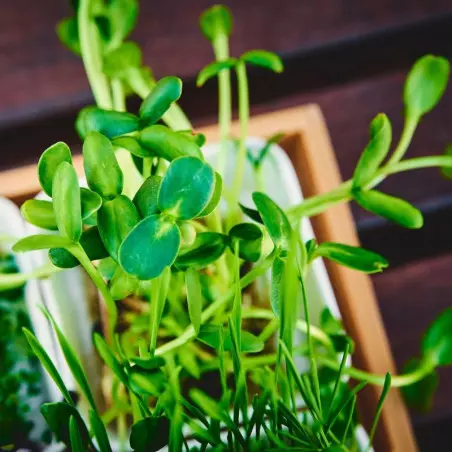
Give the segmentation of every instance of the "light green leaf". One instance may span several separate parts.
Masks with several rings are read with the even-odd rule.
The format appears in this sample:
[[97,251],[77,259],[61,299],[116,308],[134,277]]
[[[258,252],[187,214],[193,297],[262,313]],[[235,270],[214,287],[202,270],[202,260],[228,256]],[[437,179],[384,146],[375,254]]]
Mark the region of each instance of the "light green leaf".
[[21,212],[24,219],[29,223],[43,229],[52,230],[58,230],[55,218],[52,202],[42,200],[32,199],[24,202],[21,207]]
[[112,140],[112,144],[115,150],[120,149],[125,149],[130,152],[132,156],[144,158],[151,158],[155,156],[149,149],[142,147],[138,141],[134,138],[130,136],[120,136]]
[[361,187],[371,180],[374,175],[389,152],[392,138],[392,130],[390,121],[385,114],[378,114],[372,121],[370,127],[370,140],[360,158],[353,175],[353,187]]
[[83,444],[83,442],[78,424],[76,419],[72,414],[69,419],[69,423],[70,443],[72,452],[86,452],[86,445]]
[[104,56],[103,67],[103,72],[108,76],[114,78],[126,78],[129,74],[129,70],[135,68],[140,68],[142,64],[142,55],[140,47],[134,42],[129,41],[121,44],[119,47],[112,50]]
[[104,202],[98,213],[98,224],[99,232],[106,249],[114,260],[118,261],[118,250],[121,244],[129,233],[135,226],[140,221],[140,217],[136,208],[130,199],[123,195],[121,195],[110,201]]
[[253,223],[242,223],[234,226],[229,232],[230,242],[230,249],[234,252],[237,243],[238,246],[240,258],[252,262],[258,261],[261,255],[263,236],[261,228]]
[[145,180],[133,199],[133,201],[139,212],[142,218],[159,213],[158,200],[158,195],[163,178],[159,176],[151,176]]
[[384,402],[389,392],[391,385],[391,375],[388,373],[386,373],[384,383],[380,397],[378,401],[376,411],[369,436],[369,442],[368,449],[370,449],[372,445],[373,439],[375,435]]
[[112,451],[106,428],[102,420],[96,411],[92,410],[89,410],[89,421],[95,438],[96,438],[98,446],[99,446],[100,452],[110,452]]
[[233,58],[229,58],[225,60],[217,61],[213,62],[204,67],[199,73],[196,80],[196,83],[198,87],[202,86],[210,79],[217,76],[221,71],[233,69],[237,63],[237,59]]
[[452,365],[452,338],[451,334],[452,328],[452,308],[448,308],[436,318],[434,322],[430,326],[424,336],[422,343],[422,352],[425,359],[430,359],[437,365],[441,366]]
[[[207,324],[201,326],[197,339],[207,345],[218,350],[220,343],[220,325]],[[243,330],[240,332],[241,338],[241,352],[248,353],[257,353],[263,350],[264,344],[260,339],[248,331]],[[224,351],[232,351],[232,342],[229,328],[224,330]]]
[[80,55],[80,47],[78,31],[78,24],[77,19],[74,15],[73,17],[69,17],[62,20],[58,23],[56,30],[59,40],[71,51],[77,55]]
[[220,202],[222,194],[223,186],[223,182],[221,177],[219,173],[215,172],[215,182],[213,194],[209,202],[206,206],[198,216],[200,218],[205,217],[209,215],[213,212]]
[[233,23],[232,15],[228,7],[221,5],[214,5],[202,13],[200,20],[200,27],[203,34],[208,40],[212,42],[220,35],[224,35],[229,36],[232,31],[232,21]]
[[407,77],[404,89],[404,100],[407,117],[420,117],[434,108],[441,98],[446,88],[449,76],[450,68],[449,62],[444,58],[431,55],[426,55],[416,61]]
[[89,188],[96,192],[105,199],[111,199],[121,194],[123,187],[123,175],[115,156],[112,145],[109,139],[97,132],[90,132],[86,137],[83,146],[83,152],[84,168],[87,181]]
[[195,330],[195,333],[198,334],[200,329],[201,323],[201,317],[203,301],[202,294],[202,290],[198,273],[196,269],[192,268],[188,268],[185,273],[185,281],[187,292],[187,298],[188,310],[191,322]]
[[273,71],[280,74],[283,70],[283,64],[281,58],[275,53],[263,50],[252,50],[243,54],[240,59],[248,63],[253,65],[262,67]]
[[160,275],[166,267],[171,266],[175,259],[179,250],[180,242],[180,233],[178,227],[171,221],[163,216],[155,215],[146,218],[137,224],[127,236],[119,249],[119,263],[125,271],[141,280],[150,280]]
[[48,196],[52,196],[52,191],[53,179],[59,166],[62,162],[66,162],[72,165],[72,156],[69,147],[64,142],[57,142],[44,151],[39,160],[37,170],[40,184],[43,190]]
[[271,280],[270,299],[271,305],[273,310],[275,314],[279,317],[281,312],[282,296],[282,292],[283,280],[285,265],[285,260],[281,259],[280,257],[276,256],[273,261],[272,266]]
[[314,257],[322,257],[327,258],[344,266],[369,274],[382,272],[389,264],[385,258],[378,254],[359,247],[351,246],[338,243],[328,242],[322,242],[316,249],[314,253]]
[[110,291],[112,296],[114,300],[122,300],[126,298],[130,295],[135,292],[138,287],[138,280],[134,277],[125,272],[120,266],[116,270],[110,283]]
[[88,189],[82,187],[80,192],[81,196],[81,211],[82,219],[85,220],[99,210],[102,204],[102,198],[95,192]]
[[182,80],[173,76],[168,76],[159,80],[148,96],[143,101],[140,107],[140,113],[139,111],[142,126],[154,125],[165,113],[169,109],[173,102],[176,102],[180,97],[182,93]]
[[130,362],[134,364],[138,367],[144,370],[152,370],[157,369],[164,366],[166,364],[164,359],[160,356],[155,356],[151,358],[140,358],[134,357],[130,358]]
[[[452,179],[452,167],[447,166],[443,166],[442,168],[441,166],[441,171],[442,175],[448,179]],[[448,144],[445,149],[444,155],[447,156],[452,157],[452,144]]]
[[413,229],[420,229],[423,225],[423,217],[421,212],[409,203],[399,198],[394,197],[375,190],[370,190],[368,191],[357,191],[353,193],[354,198],[361,207],[377,215],[385,218],[406,228]]
[[54,235],[38,234],[26,237],[18,241],[13,247],[13,251],[17,253],[38,250],[54,248],[65,248],[73,246],[73,242],[67,238],[62,236]]
[[157,452],[168,444],[170,431],[170,421],[165,415],[159,416],[147,417],[137,422],[132,426],[132,430],[130,436],[130,445],[134,452]]
[[179,225],[179,229],[181,234],[181,242],[182,246],[186,246],[185,245],[189,246],[193,245],[197,235],[196,229],[193,224],[192,224],[188,222],[181,222],[183,223]]

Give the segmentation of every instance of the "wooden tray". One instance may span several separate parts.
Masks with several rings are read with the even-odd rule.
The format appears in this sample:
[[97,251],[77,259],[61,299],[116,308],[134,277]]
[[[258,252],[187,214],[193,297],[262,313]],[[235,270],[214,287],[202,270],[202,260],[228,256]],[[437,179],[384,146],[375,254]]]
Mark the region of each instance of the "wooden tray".
[[[341,183],[341,178],[324,119],[319,107],[315,105],[308,105],[253,117],[249,126],[249,135],[263,137],[281,132],[285,134],[280,144],[291,158],[299,178],[304,197],[308,197],[329,191]],[[370,278],[366,275],[346,268],[327,261],[326,264],[346,329],[356,343],[356,349],[353,360],[355,365],[370,372],[381,374],[388,372],[395,373],[395,366]],[[408,413],[398,389],[392,389],[385,402],[375,442],[375,450],[383,452],[393,451],[402,452],[411,452],[417,449]],[[320,242],[332,241],[355,245],[359,243],[350,209],[346,203],[331,208],[325,213],[313,218],[312,223],[317,238]],[[36,194],[40,189],[35,164],[0,173],[0,195],[12,199],[18,203]],[[359,401],[361,419],[364,425],[369,428],[373,418],[380,392],[379,388],[372,386],[360,394]],[[208,142],[218,141],[218,131],[216,125],[198,129],[207,136]],[[82,175],[82,162],[80,156],[76,156],[73,164]],[[239,123],[233,122],[232,133],[239,136]]]

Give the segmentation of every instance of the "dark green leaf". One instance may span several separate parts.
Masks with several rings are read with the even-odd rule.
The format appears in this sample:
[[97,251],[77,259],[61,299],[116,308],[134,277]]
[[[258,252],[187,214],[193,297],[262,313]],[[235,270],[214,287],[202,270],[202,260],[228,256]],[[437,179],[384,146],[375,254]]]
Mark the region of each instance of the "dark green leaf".
[[388,153],[389,152],[392,138],[392,130],[390,121],[385,114],[378,114],[372,121],[370,127],[370,140],[360,158],[353,175],[353,183],[354,187],[362,187],[373,177]]
[[200,214],[209,203],[214,194],[215,174],[210,165],[197,158],[191,157],[182,157],[173,161],[169,166],[161,185],[158,196],[158,203],[161,211],[178,219],[183,220],[194,218]]
[[52,192],[53,196],[53,205],[56,222],[61,235],[66,237],[75,242],[79,241],[82,231],[81,203],[80,190],[77,175],[73,166],[66,162],[62,162],[54,175]]
[[125,134],[139,130],[140,126],[139,118],[131,113],[125,112],[121,112],[110,110],[105,110],[97,107],[89,106],[81,110],[76,121],[76,128],[82,139],[86,137],[91,132],[97,132],[111,139]]
[[421,212],[406,201],[383,193],[376,190],[371,190],[367,191],[358,191],[353,194],[354,198],[361,207],[375,214],[383,217],[397,224],[410,229],[420,229],[423,225],[423,217]]
[[138,287],[138,280],[134,277],[125,272],[119,265],[114,274],[110,283],[110,292],[114,300],[122,300],[126,298],[130,295],[135,292]]
[[182,82],[178,77],[171,76],[160,79],[147,97],[143,101],[140,108],[141,123],[145,126],[155,124],[165,113],[169,109],[173,102],[177,101],[180,97],[182,93]]
[[136,422],[132,427],[130,438],[130,445],[134,452],[155,452],[166,446],[169,442],[170,422],[168,418],[162,415],[162,416],[149,417]]
[[121,195],[110,201],[104,202],[98,213],[98,224],[99,232],[106,249],[114,260],[118,261],[118,251],[121,244],[129,233],[140,221],[140,217],[136,208],[130,199],[125,196]]
[[71,415],[69,419],[69,424],[70,444],[72,452],[84,452],[87,450],[86,445],[83,441],[78,423],[77,418]]
[[196,157],[202,159],[203,157],[201,150],[197,144],[194,141],[183,134],[173,131],[167,127],[162,125],[155,125],[144,128],[138,135],[137,139],[142,146],[150,150],[152,154],[165,159],[171,161],[179,157],[188,156]]
[[115,156],[112,145],[109,139],[97,132],[90,132],[86,137],[83,146],[83,152],[84,168],[88,186],[94,191],[106,199],[114,198],[122,193],[123,185],[123,175]]
[[245,53],[239,58],[244,61],[253,65],[262,67],[273,71],[280,74],[283,70],[283,64],[281,58],[277,54],[263,50],[253,50]]
[[439,315],[430,326],[424,336],[422,343],[422,348],[423,356],[432,360],[436,364],[441,366],[452,365],[452,338],[451,334],[452,328],[452,309],[450,308]]
[[[439,377],[437,371],[434,370],[419,381],[402,387],[401,390],[407,404],[411,407],[422,413],[427,413],[432,408],[433,398],[439,382]],[[420,367],[421,363],[419,359],[414,358],[409,361],[404,368],[404,373],[411,373],[415,371]]]
[[234,226],[229,233],[231,250],[234,252],[236,246],[238,243],[239,257],[250,262],[255,262],[260,259],[263,236],[262,229],[253,223],[242,223]]
[[52,191],[53,179],[59,166],[62,162],[66,162],[72,165],[72,158],[70,149],[64,142],[57,142],[44,151],[39,160],[37,170],[40,184],[43,190],[48,196],[52,196]]
[[134,42],[129,41],[122,44],[105,55],[103,65],[103,72],[108,76],[114,78],[126,78],[129,74],[128,70],[135,68],[140,68],[142,64],[142,56],[140,47]]
[[81,188],[81,211],[82,219],[85,220],[99,210],[102,204],[102,198],[95,192],[85,188]]
[[58,230],[55,218],[52,202],[48,201],[33,199],[25,201],[21,208],[21,212],[24,219],[29,223],[43,229],[52,230]]
[[322,257],[327,258],[344,266],[369,274],[382,272],[389,265],[386,259],[378,254],[359,247],[351,246],[338,243],[328,242],[322,242],[316,249],[314,253],[314,257]]
[[215,172],[215,182],[213,194],[209,202],[206,206],[198,216],[199,217],[205,217],[209,215],[213,212],[220,202],[222,194],[223,186],[223,182],[221,177],[219,173]]
[[105,425],[100,417],[95,410],[89,410],[89,419],[92,430],[95,438],[96,438],[98,446],[99,446],[100,452],[110,452],[112,451],[109,440]]
[[77,55],[80,55],[80,47],[78,31],[78,24],[77,19],[74,15],[73,17],[69,17],[62,20],[58,23],[56,30],[59,40],[71,51]]
[[265,224],[264,223],[260,214],[257,210],[247,207],[239,203],[239,206],[243,213],[249,217],[251,219],[261,224]]
[[204,11],[200,18],[200,27],[203,34],[208,40],[213,42],[219,35],[223,35],[230,36],[232,29],[232,16],[229,8],[223,5],[215,5]]
[[229,59],[214,62],[209,64],[202,69],[199,73],[197,77],[196,83],[198,87],[202,86],[210,79],[217,76],[221,71],[233,69],[238,61],[234,58],[227,58]]
[[160,188],[163,178],[159,176],[151,176],[146,179],[134,197],[133,201],[139,212],[142,218],[159,213],[158,200],[158,196]]
[[321,328],[325,333],[329,334],[333,334],[342,333],[344,330],[343,326],[341,322],[338,318],[334,317],[328,307],[325,307],[322,311],[320,315],[320,324]]
[[407,112],[407,116],[412,116],[419,117],[432,110],[439,101],[443,94],[446,88],[449,76],[449,62],[444,58],[431,55],[427,55],[417,60],[407,77],[404,89],[404,101]]
[[188,248],[182,249],[176,260],[175,265],[179,269],[183,270],[190,267],[192,268],[199,269],[203,268],[217,260],[224,252],[228,243],[228,236],[219,233],[207,232],[198,234],[193,244]]
[[194,328],[196,334],[198,334],[201,326],[201,317],[203,301],[202,294],[202,290],[198,273],[196,269],[192,268],[188,268],[185,273],[185,280],[187,292],[187,299],[188,309],[190,320]]
[[171,266],[175,259],[179,250],[180,242],[180,233],[178,227],[171,221],[163,216],[154,215],[146,218],[137,224],[127,236],[119,249],[119,260],[120,264],[125,271],[141,280],[150,280],[160,275],[166,267]]
[[290,242],[291,230],[291,226],[284,212],[272,199],[263,193],[255,192],[253,195],[253,200],[263,220],[265,226],[276,247],[286,251]]
[[56,247],[69,247],[74,244],[68,238],[56,235],[36,234],[38,235],[32,235],[18,241],[13,247],[13,251],[18,253],[36,250],[48,249]]
[[152,370],[157,369],[164,366],[165,365],[165,361],[162,357],[158,356],[154,356],[153,358],[138,358],[136,357],[130,358],[130,362],[134,364],[138,367],[145,370]]
[[200,147],[204,146],[206,142],[206,137],[204,134],[200,133],[196,133],[192,130],[190,129],[188,130],[180,130],[176,131],[180,134],[184,134],[183,135],[190,139]]

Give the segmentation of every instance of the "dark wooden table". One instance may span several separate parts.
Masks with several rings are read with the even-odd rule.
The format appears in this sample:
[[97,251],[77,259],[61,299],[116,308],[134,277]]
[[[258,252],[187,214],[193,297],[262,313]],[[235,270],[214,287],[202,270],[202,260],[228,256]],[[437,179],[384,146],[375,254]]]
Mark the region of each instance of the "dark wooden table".
[[[400,133],[403,119],[402,89],[405,75],[416,58],[426,53],[452,56],[452,3],[446,0],[232,0],[226,2],[233,12],[235,19],[231,50],[235,56],[250,48],[263,48],[278,52],[283,58],[286,70],[280,77],[257,70],[250,70],[252,111],[256,113],[309,102],[319,103],[326,117],[343,177],[349,177],[367,140],[369,122],[379,112],[387,112],[392,122],[396,139]],[[34,162],[45,147],[60,139],[74,145],[80,143],[72,127],[78,109],[92,100],[81,62],[60,45],[54,32],[56,22],[69,13],[69,8],[63,0],[13,0],[0,0],[0,170]],[[353,205],[353,211],[363,245],[380,252],[390,259],[391,269],[373,279],[397,363],[400,369],[409,357],[418,353],[421,336],[427,325],[442,309],[452,304],[452,234],[452,182],[442,178],[435,169],[392,177],[385,184],[384,190],[414,202],[425,213],[425,227],[419,231],[405,231],[373,217]],[[198,70],[212,60],[211,48],[198,31],[198,15],[213,2],[206,0],[143,0],[138,27],[132,37],[143,46],[145,59],[157,77],[170,74],[184,78],[184,93],[181,104],[197,126],[211,122],[216,114],[216,83],[209,83],[199,91],[194,82]],[[448,427],[452,422],[452,372],[442,372],[440,386],[432,411],[426,415],[413,414],[413,421],[421,450],[450,451]],[[422,121],[409,152],[411,156],[441,153],[447,143],[452,141],[452,88],[449,88],[439,107]]]

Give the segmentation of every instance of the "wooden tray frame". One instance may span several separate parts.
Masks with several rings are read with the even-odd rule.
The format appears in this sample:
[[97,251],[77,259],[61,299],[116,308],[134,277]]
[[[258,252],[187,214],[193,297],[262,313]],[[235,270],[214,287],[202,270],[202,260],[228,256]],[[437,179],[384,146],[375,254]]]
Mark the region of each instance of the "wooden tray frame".
[[[255,116],[249,123],[249,136],[270,136],[281,131],[285,134],[280,144],[288,154],[294,165],[305,197],[311,196],[329,191],[340,184],[341,178],[334,152],[322,113],[318,105],[308,105]],[[356,343],[356,349],[353,360],[354,364],[365,370],[378,374],[395,373],[395,365],[370,278],[366,275],[326,261],[327,268],[337,299],[346,329]],[[383,409],[375,442],[375,450],[382,451],[413,452],[417,449],[408,413],[398,389],[391,389]],[[326,213],[311,218],[316,237],[320,241],[334,241],[354,245],[359,243],[354,223],[349,206],[345,203],[329,209]],[[19,203],[40,191],[35,164],[0,173],[0,194]],[[359,405],[363,424],[369,428],[374,415],[380,390],[373,386],[363,391],[359,399]],[[218,141],[218,130],[216,126],[208,126],[198,130],[206,135],[208,142]],[[82,175],[82,162],[80,156],[75,156],[74,165]],[[232,126],[232,134],[239,136],[239,124],[235,121]]]

